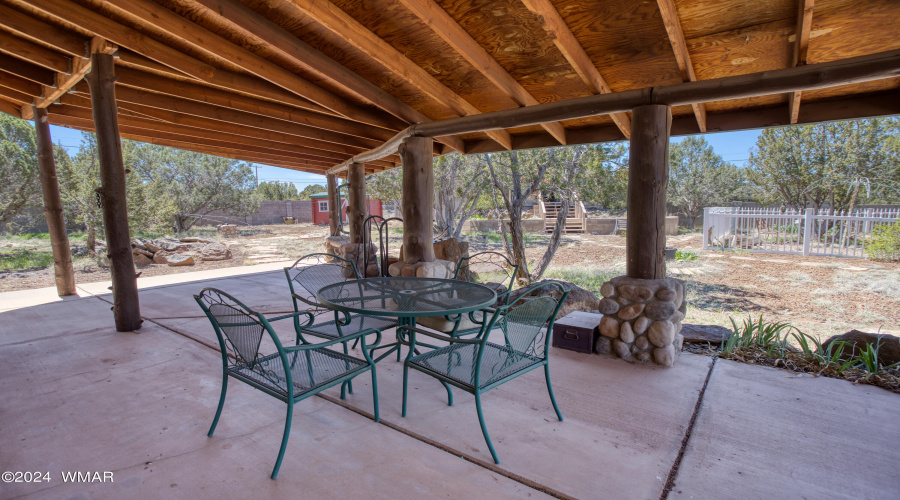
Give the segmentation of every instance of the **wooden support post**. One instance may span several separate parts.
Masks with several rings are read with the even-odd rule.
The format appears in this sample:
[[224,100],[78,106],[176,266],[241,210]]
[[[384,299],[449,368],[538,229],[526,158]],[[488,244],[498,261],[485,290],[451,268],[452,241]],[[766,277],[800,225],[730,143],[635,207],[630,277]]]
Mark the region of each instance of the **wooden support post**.
[[629,179],[627,200],[626,273],[629,278],[650,279],[662,279],[666,277],[665,260],[665,238],[666,192],[668,181],[668,145],[672,119],[671,108],[665,105],[644,105],[633,108],[630,144]]
[[61,203],[48,118],[46,109],[37,108],[34,112],[34,117],[37,139],[39,171],[44,203],[44,211],[49,231],[54,263],[55,282],[59,296],[75,295],[76,291],[73,265]]
[[340,220],[341,214],[339,197],[337,187],[337,183],[335,174],[327,174],[326,177],[327,182],[328,198],[329,219],[330,229],[330,236],[336,236],[340,235]]
[[115,326],[118,331],[134,331],[141,327],[139,300],[130,238],[126,196],[126,181],[118,126],[113,55],[94,52],[91,56],[91,70],[86,77],[90,88],[92,111],[96,134],[101,183],[100,198],[103,214],[112,282]]
[[356,244],[362,243],[363,223],[368,214],[365,187],[365,173],[364,164],[358,163],[353,163],[349,166],[347,179],[349,185],[347,214],[349,229],[350,242]]
[[433,158],[432,153],[433,139],[425,137],[410,137],[400,146],[399,151],[402,161],[402,207],[404,232],[403,236],[404,262],[409,265],[421,262],[431,262],[435,260],[433,241],[434,197]]

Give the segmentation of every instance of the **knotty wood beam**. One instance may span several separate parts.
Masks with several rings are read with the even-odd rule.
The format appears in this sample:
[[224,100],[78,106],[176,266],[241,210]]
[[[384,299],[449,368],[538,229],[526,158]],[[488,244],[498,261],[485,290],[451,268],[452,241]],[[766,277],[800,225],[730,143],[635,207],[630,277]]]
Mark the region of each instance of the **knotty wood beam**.
[[[444,85],[431,75],[389,44],[339,8],[327,0],[286,0],[286,3],[295,7],[301,15],[307,16],[333,32],[395,74],[461,116],[478,115],[480,111]],[[487,135],[508,149],[511,149],[511,136],[504,130],[492,130]]]
[[626,275],[631,278],[644,279],[662,279],[666,277],[665,254],[665,239],[666,191],[668,183],[668,145],[672,117],[670,107],[663,105],[645,105],[634,108],[632,112],[632,131],[629,150],[629,174],[627,202],[626,263]]
[[[523,4],[533,13],[537,16],[538,21],[576,72],[593,94],[612,93],[611,89],[559,13],[549,0],[522,0]],[[631,128],[630,119],[626,113],[613,113],[610,117],[626,138],[630,138]]]
[[46,109],[38,109],[35,113],[35,125],[37,142],[39,173],[44,204],[44,212],[48,227],[54,264],[54,274],[58,295],[62,297],[76,294],[74,271],[69,242],[66,231],[53,152],[53,146]]
[[[402,102],[383,90],[291,34],[275,23],[235,0],[194,0],[215,15],[220,16],[233,26],[261,40],[289,60],[370,102],[376,106],[408,123],[421,123],[432,121],[417,110]],[[439,138],[439,141],[462,153],[464,144],[460,138]]]
[[157,29],[177,37],[196,48],[225,59],[260,78],[268,81],[300,96],[310,100],[325,109],[331,114],[336,114],[373,125],[396,131],[407,125],[390,116],[357,106],[287,70],[231,42],[177,14],[149,0],[118,0],[104,3],[137,18],[142,22],[153,26]]
[[139,330],[142,323],[130,237],[126,196],[125,172],[118,129],[113,55],[95,53],[90,56],[92,69],[86,78],[90,86],[101,181],[100,194],[113,290],[113,312],[117,331],[121,332]]
[[[657,0],[664,24],[678,65],[684,82],[697,81],[676,8],[673,0]],[[701,132],[706,132],[707,128],[706,119],[706,111],[705,106],[701,103],[691,103],[692,107],[698,123],[699,128]]]
[[[57,83],[54,87],[43,86],[41,97],[35,99],[34,108],[45,108],[58,100],[61,96],[65,94],[83,78],[91,70],[90,59],[85,59],[78,57],[72,58],[72,69],[69,74],[61,73],[56,73]],[[91,53],[114,54],[118,47],[109,43],[99,37],[94,37],[90,43],[90,49]]]
[[[799,9],[798,14],[798,18],[792,62],[792,66],[796,67],[807,64],[808,50],[815,0],[799,0],[798,5]],[[796,124],[799,117],[799,110],[802,92],[797,91],[788,94],[789,101],[790,123]]]
[[435,260],[433,240],[434,185],[432,149],[432,139],[423,137],[413,137],[406,140],[400,147],[400,155],[402,159],[402,196],[403,218],[403,246],[404,262],[411,265],[420,262],[431,262]]
[[[516,103],[523,107],[540,103],[523,87],[475,40],[444,10],[432,0],[400,0],[402,4],[433,30],[438,35]],[[563,145],[567,144],[565,129],[560,122],[548,122],[540,125]]]
[[[320,106],[268,82],[249,76],[215,68],[203,62],[116,22],[110,18],[66,0],[41,0],[28,6],[78,27],[169,67],[189,77],[204,81],[214,86],[315,111],[324,111]],[[7,0],[19,3],[25,3],[20,0]]]

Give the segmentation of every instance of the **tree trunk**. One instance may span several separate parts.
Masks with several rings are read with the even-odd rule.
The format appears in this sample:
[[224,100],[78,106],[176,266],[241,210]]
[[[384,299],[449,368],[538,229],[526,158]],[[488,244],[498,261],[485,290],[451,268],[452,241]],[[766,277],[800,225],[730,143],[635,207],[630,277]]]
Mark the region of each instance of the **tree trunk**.
[[76,295],[73,263],[63,214],[53,152],[53,147],[46,108],[35,108],[34,116],[38,150],[38,160],[40,171],[40,179],[44,202],[44,209],[50,237],[54,264],[54,273],[58,296]]
[[365,174],[364,165],[359,163],[354,163],[349,166],[347,179],[349,187],[348,190],[348,204],[347,213],[349,228],[350,242],[358,244],[363,242],[363,223],[368,214],[365,185]]
[[550,241],[544,254],[536,267],[536,269],[531,275],[531,282],[539,281],[549,265],[558,248],[561,239],[561,235],[565,226],[570,202],[569,199],[564,197],[561,205]]
[[116,329],[120,331],[133,331],[139,329],[142,323],[130,237],[126,196],[126,181],[118,126],[113,55],[94,53],[91,57],[92,69],[86,77],[90,88],[93,120],[97,138],[97,149],[100,167],[101,186],[101,201],[113,289],[113,307]]
[[626,245],[626,273],[628,277],[642,279],[662,279],[666,277],[665,258],[665,229],[666,193],[668,181],[668,147],[671,122],[671,108],[664,105],[643,105],[633,109],[629,170]]
[[430,138],[414,137],[406,140],[400,148],[400,155],[402,160],[403,226],[403,243],[404,263],[415,264],[419,262],[431,262],[435,260],[432,229],[434,217],[434,186],[432,148],[434,141]]

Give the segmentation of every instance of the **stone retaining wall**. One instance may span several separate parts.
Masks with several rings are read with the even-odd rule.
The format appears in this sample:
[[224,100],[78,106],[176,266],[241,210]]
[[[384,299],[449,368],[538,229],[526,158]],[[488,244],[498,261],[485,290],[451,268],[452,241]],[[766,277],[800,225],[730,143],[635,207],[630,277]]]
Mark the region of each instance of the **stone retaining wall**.
[[[595,233],[603,235],[612,234],[615,228],[616,222],[616,218],[586,218],[586,233]],[[484,232],[499,231],[499,224],[497,220],[486,220],[481,219],[466,221],[463,226],[463,232]],[[527,232],[538,233],[544,233],[544,223],[543,219],[523,219],[523,230]],[[677,216],[667,216],[665,224],[665,231],[667,235],[678,235],[679,219]],[[503,221],[508,224],[508,220]]]

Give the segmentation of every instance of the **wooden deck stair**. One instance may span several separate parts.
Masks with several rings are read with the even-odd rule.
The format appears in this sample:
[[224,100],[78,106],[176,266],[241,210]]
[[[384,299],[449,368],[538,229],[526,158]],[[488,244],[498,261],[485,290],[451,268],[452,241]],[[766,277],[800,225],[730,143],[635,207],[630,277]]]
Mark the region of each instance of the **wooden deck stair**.
[[[570,202],[563,233],[584,233],[586,230],[586,217],[584,207],[582,202],[575,200],[574,202]],[[562,204],[561,202],[548,202],[542,201],[543,208],[542,212],[544,216],[544,228],[546,233],[552,233]]]

